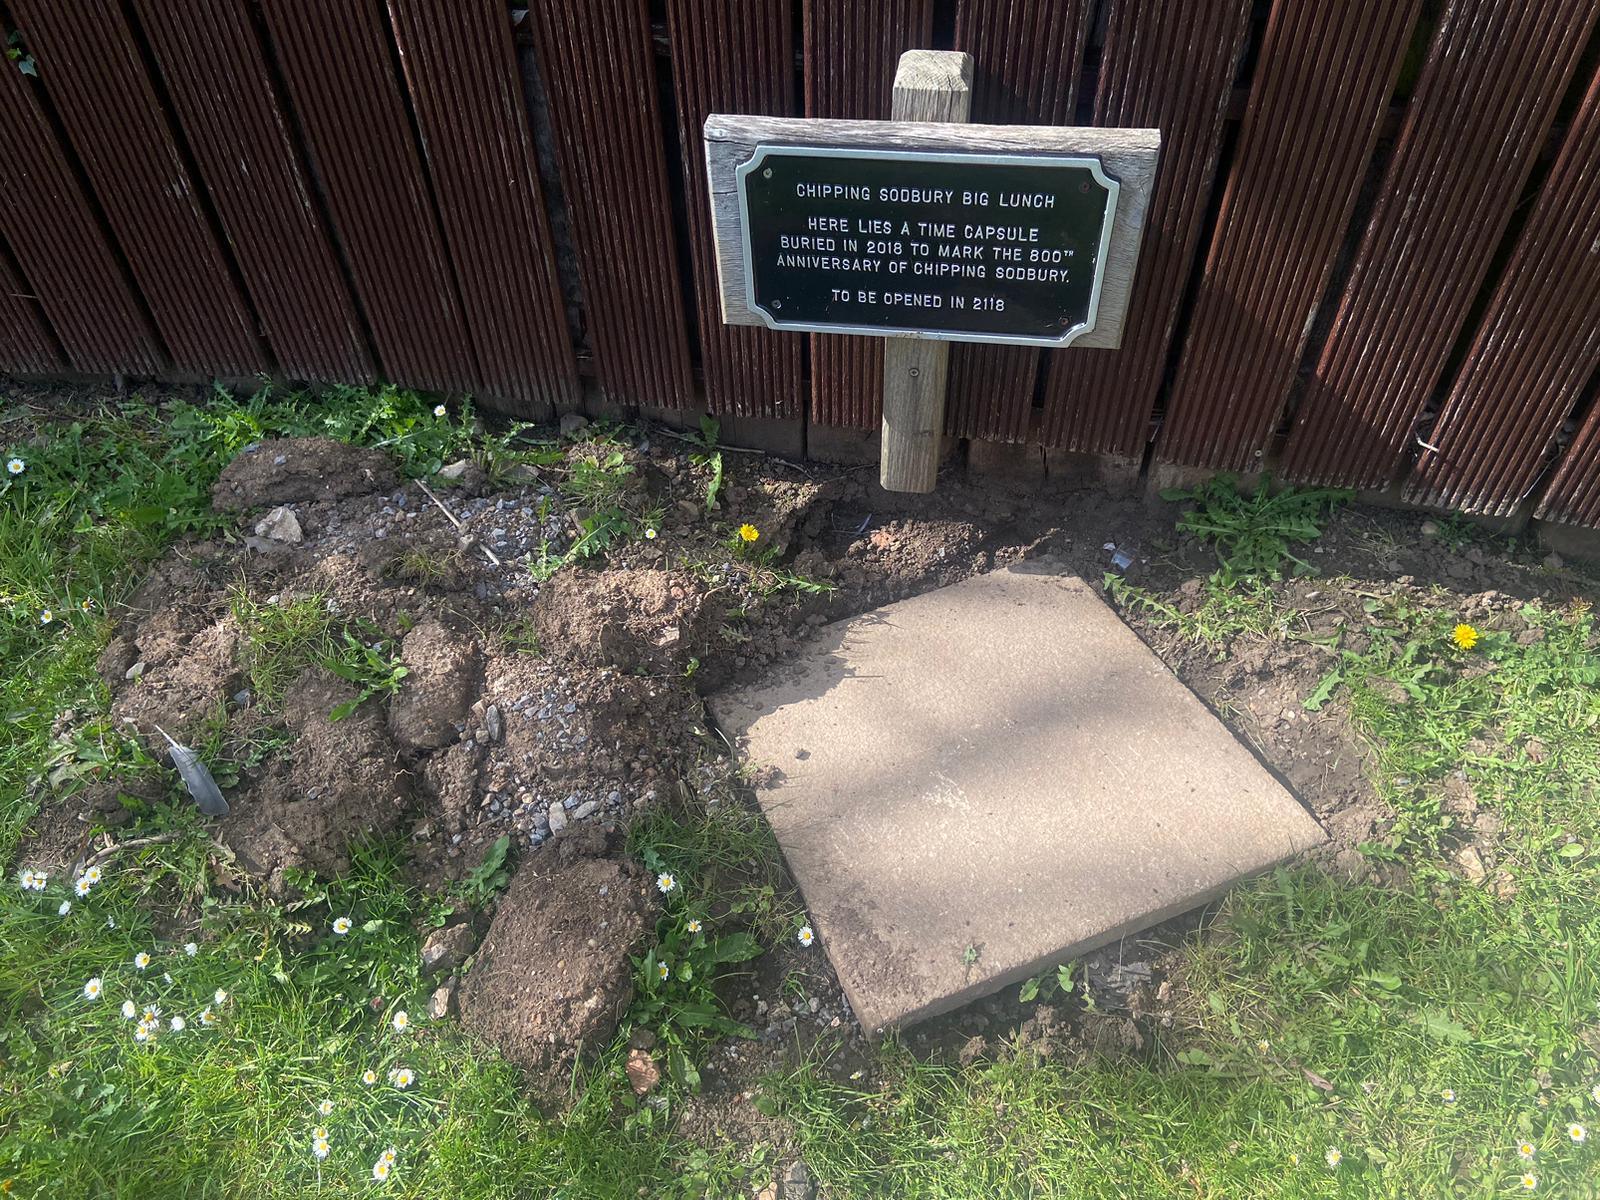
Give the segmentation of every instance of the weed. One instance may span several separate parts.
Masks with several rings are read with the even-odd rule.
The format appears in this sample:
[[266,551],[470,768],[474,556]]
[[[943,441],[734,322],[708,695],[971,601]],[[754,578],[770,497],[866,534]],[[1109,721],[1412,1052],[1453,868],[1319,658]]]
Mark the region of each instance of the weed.
[[510,875],[506,865],[510,844],[510,837],[502,834],[491,846],[480,863],[467,871],[454,890],[467,903],[475,908],[482,909],[501,891],[509,884]]
[[366,700],[375,696],[395,695],[409,671],[400,660],[398,648],[393,641],[380,637],[368,642],[346,629],[323,664],[331,672],[356,685],[359,690],[357,697],[337,705],[329,714],[330,721],[339,721],[349,716]]
[[707,469],[708,475],[705,496],[705,507],[708,512],[714,509],[723,484],[724,472],[723,455],[717,444],[720,433],[720,422],[708,415],[703,415],[700,424],[700,444],[703,448],[690,454],[691,464]]
[[1190,502],[1194,505],[1179,518],[1178,528],[1215,544],[1219,559],[1218,581],[1227,585],[1251,577],[1281,578],[1285,561],[1292,563],[1295,573],[1310,573],[1311,565],[1294,554],[1291,547],[1320,537],[1322,518],[1337,505],[1350,499],[1354,493],[1337,489],[1283,489],[1274,494],[1265,476],[1251,495],[1242,494],[1233,476],[1220,475],[1191,490],[1168,489],[1161,494],[1165,500]]
[[626,462],[622,451],[616,450],[603,457],[592,451],[581,452],[569,460],[566,475],[561,484],[561,491],[576,503],[595,509],[617,506],[628,489],[635,468]]
[[1073,971],[1074,963],[1065,963],[1052,970],[1044,971],[1024,982],[1019,991],[1018,999],[1020,1003],[1026,1004],[1040,998],[1048,999],[1057,992],[1064,996],[1071,993],[1074,988]]
[[1147,589],[1128,582],[1113,571],[1104,575],[1104,586],[1113,600],[1126,609],[1137,609],[1156,625],[1176,630],[1186,640],[1202,643],[1216,650],[1220,657],[1235,638],[1248,635],[1277,638],[1287,636],[1294,614],[1278,602],[1270,587],[1260,582],[1224,586],[1212,581],[1205,584],[1200,605],[1187,612],[1157,597]]
[[334,619],[321,593],[294,599],[280,599],[274,603],[256,602],[241,583],[230,593],[230,607],[245,635],[247,668],[255,700],[270,708],[281,704],[288,686],[311,666],[327,661],[334,654]]

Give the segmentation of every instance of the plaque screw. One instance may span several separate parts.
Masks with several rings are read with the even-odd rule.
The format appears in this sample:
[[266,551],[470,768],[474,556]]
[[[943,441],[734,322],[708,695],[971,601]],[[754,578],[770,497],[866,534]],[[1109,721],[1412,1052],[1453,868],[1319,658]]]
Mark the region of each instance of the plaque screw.
[[917,378],[920,374],[920,369],[914,367],[909,369],[909,373],[912,378]]
[[1090,189],[1089,181],[1082,181],[1079,186],[1080,193],[1087,193]]
[[767,179],[771,178],[773,173],[770,167],[763,170],[763,177]]
[[781,300],[777,300],[775,299],[772,303],[772,307],[775,309],[781,309]]

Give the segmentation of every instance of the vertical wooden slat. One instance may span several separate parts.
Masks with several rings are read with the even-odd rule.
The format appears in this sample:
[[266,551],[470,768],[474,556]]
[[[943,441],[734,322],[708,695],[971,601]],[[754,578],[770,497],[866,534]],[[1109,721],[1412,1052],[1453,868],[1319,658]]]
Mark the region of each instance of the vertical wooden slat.
[[209,0],[201,5],[184,0],[133,0],[133,10],[157,63],[166,92],[281,373],[291,380],[369,384],[376,373],[357,311],[314,202],[312,187],[291,137],[288,120],[276,96],[263,52],[244,0]]
[[1561,523],[1600,528],[1600,403],[1592,407],[1562,461],[1536,512],[1538,518]]
[[0,161],[0,229],[75,371],[98,374],[155,374],[164,363],[155,338],[119,265],[118,255],[103,234],[99,221],[33,91],[34,83],[9,61],[0,58]]
[[61,371],[64,365],[46,324],[39,314],[27,285],[14,272],[4,258],[0,256],[0,371],[18,374],[49,374]]
[[[956,12],[954,46],[973,55],[975,68],[972,121],[987,124],[1071,124],[1077,103],[1078,83],[1088,29],[1088,0],[1037,0],[1023,5],[1009,0],[961,0]],[[957,343],[951,350],[945,429],[949,435],[1018,443],[1029,436],[1041,354],[1037,348]]]
[[596,372],[603,390],[616,402],[671,408],[692,407],[694,400],[683,298],[679,280],[648,9],[643,0],[534,0],[529,10],[534,22],[539,69],[547,91],[562,182],[568,205]]
[[261,6],[294,111],[297,115],[362,307],[370,324],[383,372],[394,383],[445,392],[475,392],[479,379],[445,247],[414,138],[401,85],[393,67],[387,23],[376,0],[355,0],[332,7],[315,0],[263,0]]
[[[865,5],[852,0],[806,0],[804,8],[804,52],[807,116],[846,119],[888,119],[893,79],[900,54],[910,49],[931,48],[933,0],[877,0]],[[883,360],[881,339],[843,335],[811,335],[811,420],[823,424],[875,430],[881,421]]]
[[685,173],[689,228],[707,405],[712,412],[797,420],[801,414],[801,336],[794,334],[722,323],[702,131],[706,117],[713,112],[787,116],[794,114],[790,0],[667,0],[667,19],[673,62],[681,154]]
[[1343,236],[1419,9],[1421,0],[1278,0],[1271,12],[1247,109],[1156,453],[1162,461],[1231,470],[1258,465],[1292,385],[1314,315]]
[[1435,36],[1327,340],[1302,398],[1283,457],[1282,475],[1296,481],[1374,488],[1386,485],[1407,457],[1415,430],[1482,282],[1596,18],[1595,0],[1454,0]]
[[1111,0],[1095,101],[1095,124],[1112,127],[1153,127],[1162,130],[1161,158],[1144,236],[1132,300],[1119,350],[1068,350],[1050,354],[1041,441],[1050,446],[1135,459],[1143,455],[1179,309],[1214,183],[1227,108],[1249,24],[1251,0],[1199,5],[1190,19],[1172,20],[1169,0]]
[[567,330],[550,229],[539,184],[532,135],[520,92],[510,20],[500,0],[387,0],[395,32],[479,368],[484,399],[520,416],[543,419],[578,406],[579,390],[576,364]]

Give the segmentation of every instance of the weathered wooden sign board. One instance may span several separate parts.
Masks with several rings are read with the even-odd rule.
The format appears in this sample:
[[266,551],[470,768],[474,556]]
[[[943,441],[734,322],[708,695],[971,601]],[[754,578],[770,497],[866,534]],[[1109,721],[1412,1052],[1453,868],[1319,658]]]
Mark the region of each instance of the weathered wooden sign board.
[[[914,51],[902,57],[895,85],[895,116],[940,118],[876,122],[711,115],[704,128],[724,321],[794,331],[1057,347],[1114,348],[1120,344],[1161,143],[1158,130],[972,125],[964,123],[970,100],[971,59],[962,53]],[[930,491],[942,424],[944,349],[886,354],[883,486]],[[910,439],[915,446],[913,470],[890,466]],[[902,390],[914,393],[911,406],[900,404]]]

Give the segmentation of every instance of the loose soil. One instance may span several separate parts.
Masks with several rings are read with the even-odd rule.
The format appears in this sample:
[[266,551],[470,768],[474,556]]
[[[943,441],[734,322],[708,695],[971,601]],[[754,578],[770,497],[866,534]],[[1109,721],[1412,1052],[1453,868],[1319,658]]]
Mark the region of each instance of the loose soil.
[[[653,805],[697,805],[705,780],[731,773],[699,697],[788,657],[818,625],[1027,557],[1045,557],[1095,582],[1123,555],[1122,574],[1180,610],[1193,610],[1216,559],[1208,548],[1173,532],[1177,507],[1086,492],[1023,496],[951,470],[931,498],[884,494],[870,469],[801,468],[751,454],[726,453],[727,479],[715,511],[705,510],[706,473],[682,443],[660,432],[624,449],[634,502],[660,514],[657,538],[615,543],[603,558],[567,566],[542,583],[526,562],[570,543],[586,511],[561,495],[557,473],[527,469],[499,482],[468,469],[458,487],[432,484],[462,529],[380,453],[307,438],[259,445],[227,469],[213,496],[239,520],[232,535],[177,546],[131,600],[100,663],[116,716],[158,753],[157,725],[184,740],[214,736],[239,769],[217,837],[244,869],[281,891],[287,867],[339,871],[359,838],[403,835],[415,879],[427,889],[447,888],[503,834],[513,837],[521,862],[459,992],[463,1022],[542,1079],[565,1079],[576,1054],[605,1042],[628,1001],[629,958],[654,925],[648,882],[617,848],[628,819]],[[1216,647],[1190,642],[1132,611],[1130,624],[1293,790],[1330,832],[1325,867],[1355,879],[1374,869],[1357,850],[1391,818],[1367,782],[1366,751],[1339,699],[1313,714],[1302,703],[1332,663],[1334,651],[1310,641],[1244,636]],[[1403,593],[1450,605],[1483,627],[1520,630],[1519,603],[1595,592],[1591,578],[1541,565],[1540,552],[1424,536],[1422,515],[1355,506],[1339,512],[1310,553],[1319,575],[1274,585],[1306,634],[1359,623],[1365,599]],[[1015,989],[909,1032],[912,1048],[958,1060],[1023,1048],[1050,1057],[1138,1053],[1150,1023],[1170,1023],[1182,1005],[1171,948],[1205,917],[1196,913],[1086,957],[1079,971],[1102,1011],[1088,1014],[1015,1001]],[[868,1067],[860,1037],[822,953],[780,945],[727,990],[732,1012],[762,1036],[719,1046],[684,1122],[705,1137],[774,1134],[747,1100],[760,1074],[819,1038],[840,1044],[826,1068],[844,1077]],[[370,699],[339,723],[327,715],[356,692],[320,667],[305,672],[276,704],[251,694],[248,641],[229,600],[240,589],[263,605],[321,596],[335,615],[396,642],[409,673],[393,700]],[[135,779],[99,783],[46,805],[27,860],[58,867],[81,857],[127,814],[115,794],[146,786]],[[738,523],[754,524],[771,565],[829,588],[797,591],[730,552],[728,538]],[[251,532],[266,510],[291,508],[304,540],[284,545]],[[1487,870],[1494,862],[1492,822],[1477,848]]]

